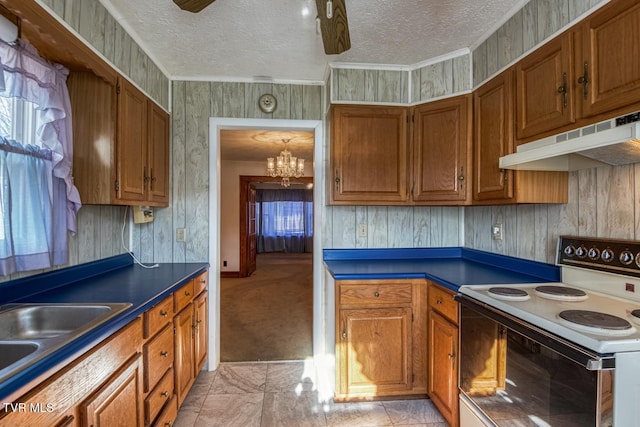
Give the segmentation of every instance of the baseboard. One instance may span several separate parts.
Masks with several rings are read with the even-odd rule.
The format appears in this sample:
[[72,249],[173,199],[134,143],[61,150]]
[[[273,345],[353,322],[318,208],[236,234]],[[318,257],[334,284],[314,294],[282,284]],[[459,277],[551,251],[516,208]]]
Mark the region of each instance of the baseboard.
[[223,278],[239,278],[240,276],[240,272],[238,271],[226,271],[222,272],[221,270],[220,275],[220,277]]

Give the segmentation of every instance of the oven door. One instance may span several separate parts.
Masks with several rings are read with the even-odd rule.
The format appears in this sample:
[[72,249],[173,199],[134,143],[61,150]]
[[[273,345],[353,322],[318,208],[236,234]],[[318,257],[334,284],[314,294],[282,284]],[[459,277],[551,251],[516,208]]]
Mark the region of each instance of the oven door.
[[461,418],[461,427],[480,425],[495,426],[594,426],[605,427],[612,426],[613,392],[613,356],[595,354],[465,295],[459,295],[455,298],[461,303],[460,332],[460,371],[461,411],[465,408],[467,416]]

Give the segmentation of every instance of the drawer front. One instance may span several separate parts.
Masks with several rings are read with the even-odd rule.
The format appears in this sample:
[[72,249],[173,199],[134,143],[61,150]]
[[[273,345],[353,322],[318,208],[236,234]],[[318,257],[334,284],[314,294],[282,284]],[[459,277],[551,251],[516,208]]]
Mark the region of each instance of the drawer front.
[[145,416],[146,424],[149,425],[153,422],[160,412],[165,404],[174,394],[174,372],[171,368],[164,376],[153,390],[149,394],[145,400]]
[[159,417],[157,421],[154,425],[157,426],[172,426],[177,418],[178,408],[177,397],[174,395],[162,412]]
[[410,304],[412,301],[412,283],[401,283],[357,284],[340,284],[340,297],[339,301],[341,305],[402,304]]
[[430,307],[434,310],[437,311],[454,323],[458,325],[458,304],[454,299],[454,294],[451,292],[436,285],[431,285],[429,288],[429,294],[428,298]]
[[172,320],[174,312],[173,309],[174,302],[173,301],[173,296],[170,296],[146,312],[144,314],[144,337],[145,339],[153,336]]
[[184,308],[193,300],[194,296],[194,282],[193,280],[184,285],[184,286],[174,293],[174,312],[178,313]]
[[205,271],[200,275],[193,280],[194,284],[194,294],[197,295],[199,294],[208,287],[208,271]]
[[173,328],[170,324],[163,331],[144,346],[145,367],[144,386],[145,393],[154,387],[172,365],[174,360],[174,337]]

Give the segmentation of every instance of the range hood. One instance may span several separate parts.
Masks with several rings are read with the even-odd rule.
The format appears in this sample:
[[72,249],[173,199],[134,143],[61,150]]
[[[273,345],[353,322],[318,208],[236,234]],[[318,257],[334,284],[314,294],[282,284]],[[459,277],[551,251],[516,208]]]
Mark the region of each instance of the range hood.
[[611,120],[518,146],[517,152],[500,158],[499,166],[503,169],[554,171],[570,171],[608,165],[622,165],[640,162],[640,116],[640,112]]

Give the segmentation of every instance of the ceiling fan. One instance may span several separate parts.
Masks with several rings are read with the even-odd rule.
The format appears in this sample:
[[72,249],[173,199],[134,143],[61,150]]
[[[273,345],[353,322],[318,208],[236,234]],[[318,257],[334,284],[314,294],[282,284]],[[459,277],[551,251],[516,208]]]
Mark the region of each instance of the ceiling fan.
[[[350,41],[346,9],[345,0],[316,0],[317,12],[318,20],[319,18],[325,53],[329,55],[339,54],[350,49]],[[180,9],[194,13],[198,13],[216,0],[172,0]]]

